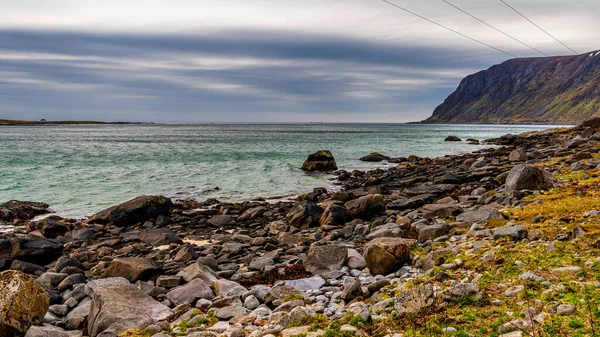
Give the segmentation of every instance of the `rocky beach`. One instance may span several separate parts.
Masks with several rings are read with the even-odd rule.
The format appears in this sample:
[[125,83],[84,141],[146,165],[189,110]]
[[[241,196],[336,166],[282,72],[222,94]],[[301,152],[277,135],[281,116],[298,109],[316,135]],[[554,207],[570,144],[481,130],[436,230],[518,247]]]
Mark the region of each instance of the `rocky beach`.
[[466,154],[431,158],[391,158],[379,153],[366,154],[362,160],[396,163],[391,168],[349,172],[338,169],[330,151],[318,151],[302,166],[306,170],[328,170],[334,175],[341,190],[333,192],[321,187],[290,200],[271,202],[261,199],[233,203],[210,199],[202,202],[144,195],[81,220],[49,216],[51,205],[38,202],[12,201],[0,205],[0,224],[16,226],[0,239],[0,336],[52,337],[215,336],[245,337],[340,336],[597,336],[600,332],[600,130],[593,125],[504,136],[486,141],[491,147]]

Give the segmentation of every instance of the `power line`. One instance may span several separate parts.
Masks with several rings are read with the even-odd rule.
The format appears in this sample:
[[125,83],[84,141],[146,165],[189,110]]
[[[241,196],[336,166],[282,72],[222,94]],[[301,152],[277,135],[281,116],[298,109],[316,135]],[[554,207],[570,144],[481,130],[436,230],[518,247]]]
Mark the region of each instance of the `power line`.
[[515,58],[517,58],[517,56],[495,47],[485,43],[481,41],[459,32],[442,24],[436,22],[418,14],[402,7],[391,2],[387,0],[381,0],[384,2],[395,7],[411,14],[431,23],[450,31],[461,36],[483,45],[490,48]]
[[503,0],[500,0],[501,2],[511,9],[524,18],[528,21],[546,34],[551,37],[565,47],[575,54],[577,55],[580,53],[578,53],[569,47],[558,39],[542,28],[536,24],[535,23],[520,12],[510,5]]
[[443,1],[449,5],[453,7],[467,15],[480,22],[495,30],[504,35],[539,53],[545,56],[550,56],[543,52],[518,39],[493,26],[473,15],[459,7],[453,4],[446,0],[441,0]]

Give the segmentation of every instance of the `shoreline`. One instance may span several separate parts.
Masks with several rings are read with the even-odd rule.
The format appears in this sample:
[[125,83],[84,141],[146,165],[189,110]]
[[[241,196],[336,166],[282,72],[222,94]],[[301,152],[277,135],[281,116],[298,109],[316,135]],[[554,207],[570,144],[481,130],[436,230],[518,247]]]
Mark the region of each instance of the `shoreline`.
[[[578,127],[502,136],[492,141],[498,146],[461,154],[433,158],[409,157],[399,159],[395,166],[366,171],[339,172],[340,191],[334,192],[316,188],[291,200],[249,200],[237,203],[209,199],[201,202],[190,200],[173,201],[161,196],[141,196],[81,220],[54,218],[32,221],[25,217],[13,219],[27,226],[0,237],[0,247],[1,256],[8,256],[2,268],[35,275],[49,295],[52,306],[43,322],[71,331],[84,331],[93,336],[105,328],[95,315],[81,316],[95,310],[119,326],[117,333],[132,328],[125,336],[191,336],[201,331],[215,337],[230,334],[308,336],[361,335],[382,337],[396,333],[441,334],[451,326],[456,332],[473,332],[480,336],[507,334],[519,326],[527,331],[548,327],[539,320],[551,320],[563,330],[584,335],[590,325],[569,323],[576,320],[584,323],[588,314],[579,298],[600,299],[600,286],[593,285],[600,269],[600,226],[593,220],[600,216],[600,135],[596,129]],[[536,315],[530,328],[523,325],[527,321],[504,312],[520,312],[530,306],[535,301]],[[13,205],[14,214],[33,215],[43,211],[45,204]],[[127,308],[136,319],[123,322],[113,308]],[[587,287],[569,287],[570,301],[561,285],[576,282]],[[161,314],[150,321],[140,319],[150,311]],[[474,321],[460,318],[467,314],[479,318]],[[0,210],[0,217],[12,213]]]

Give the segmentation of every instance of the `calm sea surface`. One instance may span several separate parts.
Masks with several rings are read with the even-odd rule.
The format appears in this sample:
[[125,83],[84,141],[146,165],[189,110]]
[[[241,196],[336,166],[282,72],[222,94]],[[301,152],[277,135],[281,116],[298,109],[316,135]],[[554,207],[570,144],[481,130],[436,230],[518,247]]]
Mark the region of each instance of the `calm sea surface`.
[[24,127],[10,126],[0,127],[0,203],[13,199],[47,202],[61,216],[81,217],[142,194],[163,194],[171,197],[205,199],[211,197],[236,201],[253,197],[289,195],[307,192],[318,186],[332,187],[331,176],[323,174],[306,174],[299,169],[308,154],[320,149],[331,150],[341,170],[369,169],[388,165],[381,163],[364,163],[357,159],[375,150],[391,157],[414,155],[431,157],[468,152],[488,146],[476,146],[461,142],[443,142],[446,136],[455,135],[461,138],[487,139],[509,133],[513,134],[549,128],[542,126],[433,125],[381,124],[316,124],[252,125],[244,124],[228,125],[207,124],[203,125],[134,125],[56,126]]

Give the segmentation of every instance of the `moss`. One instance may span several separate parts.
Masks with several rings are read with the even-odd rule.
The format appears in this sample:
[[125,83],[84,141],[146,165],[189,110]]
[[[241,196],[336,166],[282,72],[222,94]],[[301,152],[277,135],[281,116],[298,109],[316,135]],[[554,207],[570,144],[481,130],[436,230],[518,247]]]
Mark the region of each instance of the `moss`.
[[304,296],[302,294],[298,293],[288,293],[290,294],[286,294],[282,299],[282,302],[288,302],[296,300],[304,300]]

